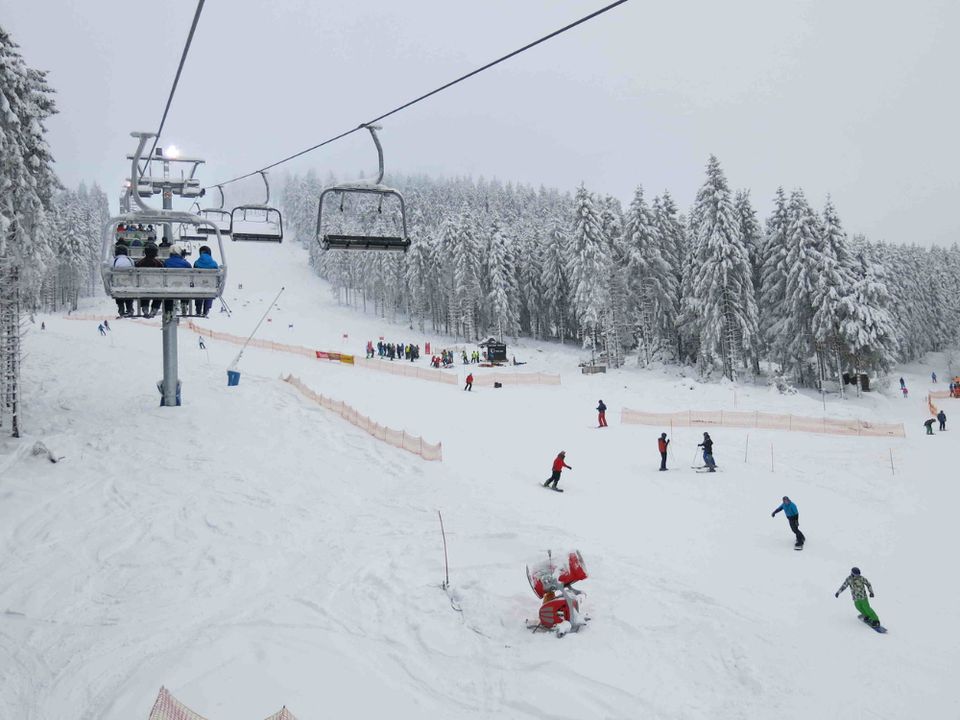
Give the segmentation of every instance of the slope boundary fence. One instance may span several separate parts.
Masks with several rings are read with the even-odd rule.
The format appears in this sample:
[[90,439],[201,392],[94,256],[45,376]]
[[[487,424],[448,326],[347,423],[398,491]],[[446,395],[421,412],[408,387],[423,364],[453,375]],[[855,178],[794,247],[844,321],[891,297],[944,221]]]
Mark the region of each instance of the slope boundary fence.
[[561,385],[561,376],[557,375],[537,372],[511,373],[494,373],[475,374],[474,379],[474,384],[480,386],[492,386],[498,382],[505,386],[514,385]]
[[870,437],[905,437],[903,424],[883,424],[871,423],[858,419],[845,419],[819,418],[785,414],[778,414],[759,412],[719,411],[681,411],[670,413],[647,412],[624,408],[621,412],[621,422],[625,424],[635,424],[665,427],[730,427],[753,428],[824,434]]
[[[165,687],[161,687],[154,705],[149,716],[148,720],[207,720],[205,717],[188,708],[171,694]],[[281,710],[265,719],[267,720],[298,720],[285,706]]]
[[392,446],[414,454],[428,461],[442,461],[442,443],[432,444],[424,441],[422,437],[384,426],[361,414],[355,409],[342,401],[334,400],[314,391],[293,375],[288,375],[281,380],[294,387],[304,396],[325,408],[334,412],[348,422],[379,440]]

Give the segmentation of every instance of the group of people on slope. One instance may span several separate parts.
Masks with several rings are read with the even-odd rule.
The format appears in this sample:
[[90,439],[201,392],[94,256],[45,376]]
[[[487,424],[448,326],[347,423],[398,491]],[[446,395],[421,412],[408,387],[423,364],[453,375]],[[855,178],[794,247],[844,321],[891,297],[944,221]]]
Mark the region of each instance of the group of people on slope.
[[370,359],[376,356],[380,358],[387,358],[391,361],[395,359],[404,359],[413,362],[420,358],[420,349],[419,345],[402,343],[387,343],[381,340],[374,345],[373,341],[368,341],[366,348],[366,357]]
[[[215,270],[220,266],[212,257],[210,248],[205,245],[200,248],[197,260],[192,265],[184,258],[189,252],[179,244],[170,245],[170,252],[166,260],[162,260],[158,257],[159,249],[155,243],[149,242],[144,246],[144,256],[135,262],[130,258],[127,244],[123,241],[116,243],[113,264],[114,269],[151,268],[191,268]],[[195,315],[208,317],[213,301],[211,297],[180,300],[182,315],[189,315],[192,301]],[[139,314],[150,319],[161,310],[161,298],[139,298]],[[115,298],[120,317],[130,317],[134,315],[134,298]],[[174,300],[164,300],[166,310],[174,311]]]

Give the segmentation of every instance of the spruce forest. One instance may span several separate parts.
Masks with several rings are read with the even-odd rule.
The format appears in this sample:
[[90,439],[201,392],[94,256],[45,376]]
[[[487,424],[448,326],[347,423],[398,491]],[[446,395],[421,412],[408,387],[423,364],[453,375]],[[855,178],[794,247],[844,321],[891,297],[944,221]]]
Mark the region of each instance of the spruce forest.
[[[581,185],[573,194],[483,180],[393,176],[389,182],[406,193],[411,247],[407,254],[324,252],[316,241],[318,194],[334,180],[322,181],[312,172],[287,178],[282,200],[287,225],[308,248],[315,271],[331,283],[340,301],[420,329],[446,333],[470,341],[491,335],[579,342],[599,360],[616,367],[626,362],[695,365],[702,376],[743,380],[765,373],[778,380],[810,387],[839,384],[843,375],[884,374],[893,364],[956,345],[960,310],[960,249],[878,243],[845,231],[838,210],[828,196],[818,211],[800,189],[777,189],[769,213],[762,219],[748,190],[733,191],[716,157],[710,157],[693,206],[683,211],[667,190],[650,198],[639,185],[626,209],[617,198],[598,196]],[[375,206],[344,213],[364,233],[385,222],[386,211]]]

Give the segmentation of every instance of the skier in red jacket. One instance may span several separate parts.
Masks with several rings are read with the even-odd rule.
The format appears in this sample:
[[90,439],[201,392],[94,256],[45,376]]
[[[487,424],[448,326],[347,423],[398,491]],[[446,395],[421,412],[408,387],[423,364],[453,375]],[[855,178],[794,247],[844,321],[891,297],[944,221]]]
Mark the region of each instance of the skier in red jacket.
[[561,451],[553,462],[551,477],[544,482],[544,487],[552,487],[552,489],[560,491],[557,487],[561,474],[563,468],[571,469],[573,468],[565,463],[565,451]]

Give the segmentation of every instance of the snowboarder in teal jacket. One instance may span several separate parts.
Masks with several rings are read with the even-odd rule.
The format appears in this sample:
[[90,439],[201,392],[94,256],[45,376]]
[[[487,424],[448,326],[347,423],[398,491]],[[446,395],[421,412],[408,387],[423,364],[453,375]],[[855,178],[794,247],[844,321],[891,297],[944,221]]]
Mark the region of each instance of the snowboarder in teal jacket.
[[867,598],[868,591],[870,598],[875,596],[870,582],[862,576],[859,568],[853,567],[850,574],[843,583],[835,594],[836,598],[845,589],[849,586],[853,598],[855,607],[869,624],[875,627],[881,625],[878,616],[871,607]]
[[794,533],[796,538],[795,547],[802,548],[805,542],[805,537],[798,527],[799,519],[798,507],[792,502],[788,496],[783,496],[781,505],[772,512],[771,517],[774,517],[782,510],[787,518],[790,528]]

